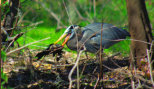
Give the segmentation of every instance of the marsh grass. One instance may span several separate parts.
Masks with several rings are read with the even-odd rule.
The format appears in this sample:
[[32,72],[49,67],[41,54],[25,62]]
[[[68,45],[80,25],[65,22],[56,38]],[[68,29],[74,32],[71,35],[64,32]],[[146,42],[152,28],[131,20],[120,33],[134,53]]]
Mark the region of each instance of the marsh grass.
[[42,27],[39,27],[35,28],[31,30],[28,30],[32,28],[27,28],[27,33],[25,29],[25,33],[26,32],[21,38],[17,40],[20,44],[20,45],[24,45],[32,42],[37,41],[41,39],[43,39],[49,37],[51,38],[47,40],[46,40],[42,42],[41,42],[28,46],[30,49],[42,49],[46,48],[49,44],[54,43],[61,35],[64,31],[65,30],[61,30],[57,32],[55,32],[55,29],[57,28]]

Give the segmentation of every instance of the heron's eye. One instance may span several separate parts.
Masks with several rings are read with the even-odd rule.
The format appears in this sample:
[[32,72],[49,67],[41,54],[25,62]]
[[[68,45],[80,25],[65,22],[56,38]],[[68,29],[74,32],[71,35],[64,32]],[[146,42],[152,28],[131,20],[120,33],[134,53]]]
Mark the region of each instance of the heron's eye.
[[72,25],[70,28],[70,29],[74,29],[76,27]]
[[69,28],[71,29],[75,29],[79,27],[78,25],[73,25]]
[[75,33],[73,32],[79,28],[80,27],[76,25],[72,25],[68,28],[67,32],[68,34]]
[[68,32],[68,34],[71,34],[72,33],[72,29],[71,28]]

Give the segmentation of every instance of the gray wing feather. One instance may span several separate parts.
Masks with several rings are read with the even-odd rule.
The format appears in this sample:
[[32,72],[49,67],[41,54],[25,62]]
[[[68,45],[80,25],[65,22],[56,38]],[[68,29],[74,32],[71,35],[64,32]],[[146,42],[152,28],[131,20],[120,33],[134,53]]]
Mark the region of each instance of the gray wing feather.
[[[88,51],[92,51],[93,52],[94,50],[98,50],[100,48],[101,36],[102,23],[93,23],[91,24],[90,24],[84,27],[83,34],[83,36],[81,40],[79,41],[82,43],[86,41],[85,45],[88,47]],[[102,46],[103,48],[107,48],[118,42],[119,41],[112,41],[115,40],[120,39],[124,39],[127,37],[125,36],[130,36],[128,32],[122,29],[120,29],[116,27],[111,24],[109,24],[103,23],[103,27],[102,40]]]

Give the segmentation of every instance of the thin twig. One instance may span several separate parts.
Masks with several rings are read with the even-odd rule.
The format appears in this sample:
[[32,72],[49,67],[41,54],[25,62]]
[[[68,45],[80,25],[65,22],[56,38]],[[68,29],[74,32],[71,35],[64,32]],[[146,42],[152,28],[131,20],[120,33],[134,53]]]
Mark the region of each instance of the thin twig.
[[50,37],[37,41],[27,44],[26,45],[16,49],[11,51],[7,53],[6,54],[6,55],[10,55],[10,54],[20,50],[28,46],[42,41],[50,39]]
[[17,24],[20,24],[23,20],[23,19],[28,13],[28,12],[32,10],[32,8],[28,8],[25,13],[21,16]]
[[5,51],[5,53],[8,49],[13,43],[15,41],[19,38],[25,33],[22,32],[18,34],[13,38],[13,39],[6,49]]
[[59,18],[58,15],[53,12],[48,8],[46,6],[44,3],[38,0],[34,0],[38,3],[47,11],[57,20],[57,22],[63,26],[64,26],[64,25]]
[[71,18],[69,15],[66,5],[64,1],[64,0],[63,1],[63,3],[67,14],[69,19],[70,24],[74,25],[73,24]]
[[72,82],[73,84],[72,78],[71,78],[73,73],[77,66],[79,62],[80,57],[81,53],[85,50],[81,50],[81,52],[80,50],[77,56],[76,62],[72,69],[71,70],[68,77],[69,81],[69,89],[73,88],[72,87]]
[[98,73],[98,77],[94,87],[94,89],[96,89],[100,79],[99,75]]
[[[112,41],[119,41],[128,40],[140,42],[148,44],[152,44],[150,42],[142,41],[142,40],[130,39],[119,39],[115,40],[109,40]],[[103,40],[107,40],[109,39],[105,39]]]
[[[99,61],[100,59],[100,76],[98,77],[100,77],[98,81],[99,83],[101,78],[102,80],[103,78],[103,71],[102,60],[103,62],[102,57],[102,42],[103,30],[103,24],[102,22],[101,30],[101,34],[100,47],[99,59],[100,57]],[[94,1],[95,1],[96,0],[94,0]]]
[[[44,22],[42,21],[38,21],[40,22],[33,23],[29,25],[21,26],[14,27],[12,28],[7,28],[9,29],[5,28],[6,32],[7,31],[18,28],[22,28],[29,27],[36,26]],[[4,29],[3,27],[2,29]]]
[[81,88],[80,87],[80,81],[79,68],[79,62],[77,65],[77,89]]
[[151,62],[150,64],[151,60],[150,54],[148,49],[147,48],[147,53],[148,65],[149,68],[148,68],[150,72],[150,78],[153,86],[154,88],[154,83],[152,71],[152,67],[151,64],[152,66]]
[[85,20],[89,22],[92,22],[88,19],[83,17],[79,11],[76,6],[77,5],[73,3],[74,8],[76,12],[81,20]]
[[95,0],[93,0],[93,4],[94,16],[94,20],[96,17],[96,5]]
[[131,59],[130,64],[131,74],[131,78],[130,76],[131,80],[131,85],[132,89],[135,89],[134,80],[134,75],[133,71],[135,66],[134,63],[134,57],[132,51],[130,49],[131,53],[130,51]]

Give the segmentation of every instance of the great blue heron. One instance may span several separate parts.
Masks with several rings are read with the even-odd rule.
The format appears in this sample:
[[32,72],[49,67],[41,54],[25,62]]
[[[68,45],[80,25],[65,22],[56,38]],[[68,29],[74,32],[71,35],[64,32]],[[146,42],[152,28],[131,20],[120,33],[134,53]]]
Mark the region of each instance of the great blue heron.
[[[77,25],[72,25],[67,28],[63,34],[54,44],[57,44],[58,42],[64,38],[65,38],[64,43],[63,41],[62,46],[64,46],[66,44],[68,48],[71,48],[69,49],[73,50],[83,49],[84,46],[86,52],[97,53],[100,49],[100,45],[102,45],[102,50],[106,48],[108,48],[114,44],[120,41],[121,40],[117,41],[115,41],[113,40],[124,39],[127,37],[125,36],[130,36],[128,32],[127,31],[116,27],[110,24],[104,23],[93,23],[91,24],[90,24],[84,27],[81,27]],[[102,31],[102,35],[101,37],[101,33]]]

